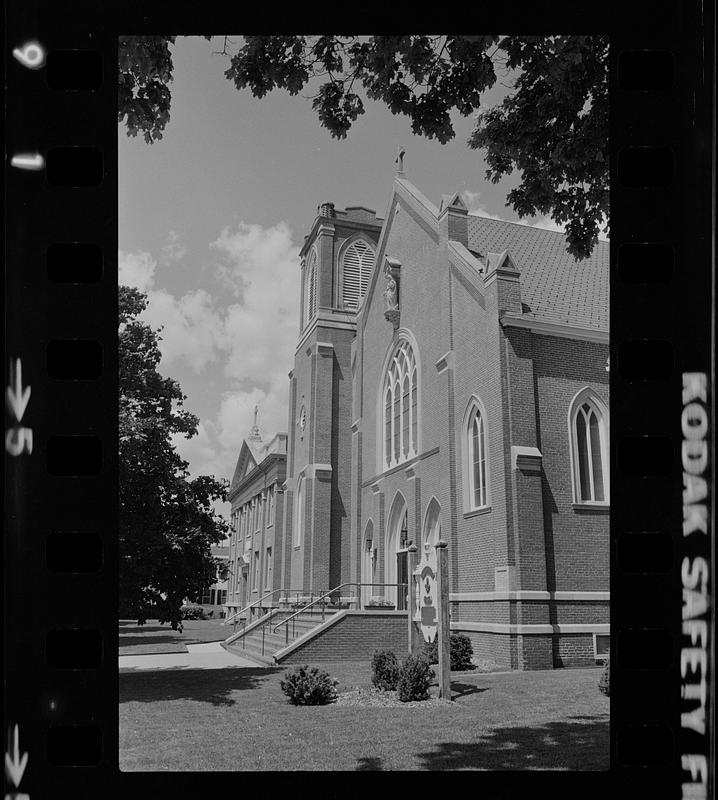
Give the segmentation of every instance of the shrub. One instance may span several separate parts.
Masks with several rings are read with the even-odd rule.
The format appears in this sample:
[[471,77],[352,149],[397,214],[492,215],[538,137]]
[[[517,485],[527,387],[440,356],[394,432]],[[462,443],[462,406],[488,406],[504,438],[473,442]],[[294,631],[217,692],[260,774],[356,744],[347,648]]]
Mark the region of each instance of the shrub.
[[472,662],[473,650],[470,638],[464,634],[452,634],[450,637],[450,652],[451,670],[463,671],[473,669],[474,666]]
[[[473,650],[470,638],[463,634],[450,634],[450,670],[463,671],[473,669],[474,665],[472,662]],[[438,664],[438,637],[431,643],[425,642],[422,654],[429,664]]]
[[401,667],[397,686],[398,700],[405,702],[428,699],[430,681],[434,677],[434,673],[426,659],[420,656],[408,655]]
[[186,605],[181,607],[181,618],[190,620],[203,619],[205,618],[204,608],[198,605]]
[[280,682],[282,690],[289,697],[289,702],[295,705],[324,705],[332,702],[337,697],[336,686],[338,681],[333,679],[326,671],[320,671],[316,666],[310,669],[307,665],[295,667],[294,671],[285,673],[285,679]]
[[387,691],[394,691],[397,687],[397,682],[399,678],[400,666],[395,654],[391,651],[375,651],[372,660],[372,681],[373,685],[380,689]]
[[392,601],[380,596],[374,596],[366,603],[366,607],[378,608],[382,608],[393,609],[395,604]]
[[607,659],[603,670],[600,678],[598,686],[601,693],[605,694],[606,696],[610,696],[610,659]]

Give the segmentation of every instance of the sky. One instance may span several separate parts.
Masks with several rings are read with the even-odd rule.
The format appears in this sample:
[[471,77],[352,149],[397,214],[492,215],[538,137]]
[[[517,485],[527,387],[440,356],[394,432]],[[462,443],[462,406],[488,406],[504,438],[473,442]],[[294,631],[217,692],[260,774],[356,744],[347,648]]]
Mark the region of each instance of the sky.
[[[178,381],[187,397],[185,407],[200,418],[198,435],[189,440],[179,437],[173,442],[194,476],[204,474],[231,479],[241,446],[252,425],[254,405],[259,406],[259,425],[264,441],[287,428],[288,381],[299,331],[299,249],[321,203],[333,202],[338,209],[361,204],[384,216],[391,194],[398,145],[405,147],[404,171],[407,179],[438,206],[441,195],[460,191],[471,212],[516,222],[519,217],[505,205],[507,192],[519,182],[516,175],[492,185],[485,177],[486,167],[481,151],[469,150],[466,142],[475,124],[472,118],[453,117],[456,138],[444,145],[412,134],[409,118],[392,115],[382,104],[366,100],[366,113],[354,123],[346,139],[336,140],[321,126],[308,98],[276,91],[256,100],[248,89],[240,92],[223,76],[229,60],[218,53],[223,41],[218,37],[209,42],[202,38],[178,38],[172,49],[174,72],[170,121],[161,140],[148,146],[142,137],[130,138],[119,124],[119,281],[148,293],[149,305],[141,318],[162,331],[160,372]],[[508,89],[499,82],[482,100],[486,109],[498,103]],[[549,219],[522,219],[522,223],[557,229]],[[228,517],[229,503],[218,507]]]

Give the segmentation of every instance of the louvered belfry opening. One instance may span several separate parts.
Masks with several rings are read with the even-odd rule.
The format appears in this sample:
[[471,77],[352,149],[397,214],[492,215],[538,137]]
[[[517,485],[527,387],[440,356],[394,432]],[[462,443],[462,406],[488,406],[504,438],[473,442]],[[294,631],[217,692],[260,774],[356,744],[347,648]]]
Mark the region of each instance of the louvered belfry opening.
[[342,261],[342,304],[345,309],[357,309],[365,293],[369,281],[374,260],[374,250],[362,239],[357,239],[345,251]]
[[304,313],[305,317],[304,324],[307,325],[315,315],[317,310],[317,261],[316,252],[312,250],[306,265],[305,284],[305,292]]

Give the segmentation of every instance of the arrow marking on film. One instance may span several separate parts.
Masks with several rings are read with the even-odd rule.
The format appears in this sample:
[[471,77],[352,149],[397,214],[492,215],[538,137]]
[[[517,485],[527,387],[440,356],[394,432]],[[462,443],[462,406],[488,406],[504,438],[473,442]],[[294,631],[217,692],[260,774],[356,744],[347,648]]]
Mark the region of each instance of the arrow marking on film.
[[10,385],[7,389],[7,399],[10,407],[18,422],[21,421],[30,398],[31,389],[28,385],[23,392],[22,385],[22,374],[21,361],[18,357],[15,362],[15,380],[13,380],[13,371],[11,362]]
[[20,759],[19,746],[19,736],[18,725],[15,724],[13,734],[14,744],[13,746],[14,750],[12,758],[9,753],[5,753],[5,765],[8,776],[15,786],[18,787],[23,776],[28,760],[28,754],[24,753]]

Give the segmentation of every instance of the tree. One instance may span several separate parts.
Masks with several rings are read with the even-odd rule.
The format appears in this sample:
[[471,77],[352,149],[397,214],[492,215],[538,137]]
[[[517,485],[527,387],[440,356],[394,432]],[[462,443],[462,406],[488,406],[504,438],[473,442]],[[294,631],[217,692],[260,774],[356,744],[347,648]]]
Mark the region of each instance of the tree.
[[[467,145],[486,151],[487,178],[494,183],[517,168],[522,179],[506,199],[520,217],[547,214],[566,227],[568,251],[579,260],[590,256],[602,227],[608,233],[608,37],[600,36],[501,37],[497,36],[247,36],[235,55],[228,54],[226,36],[223,52],[230,60],[225,75],[239,90],[249,88],[256,98],[278,88],[294,94],[319,86],[311,101],[320,121],[333,137],[342,139],[365,109],[359,86],[369,99],[384,102],[393,113],[409,116],[414,133],[445,143],[455,136],[450,114],[454,109],[464,116],[477,113],[476,125]],[[126,120],[129,136],[142,131],[148,144],[160,138],[169,118],[172,62],[168,50],[175,37],[120,39],[120,88],[119,121]],[[500,105],[481,112],[481,95],[498,81],[497,65],[515,81]]]
[[190,438],[197,433],[198,419],[183,408],[184,396],[178,383],[159,374],[157,366],[161,357],[158,332],[136,318],[147,307],[147,297],[137,289],[119,286],[119,489],[120,615],[137,619],[142,624],[150,614],[170,623],[174,629],[181,629],[181,606],[184,600],[195,596],[216,580],[219,561],[211,556],[211,545],[224,539],[229,526],[213,509],[212,502],[226,499],[227,483],[208,476],[189,479],[188,464],[176,453],[171,437],[178,434]]

